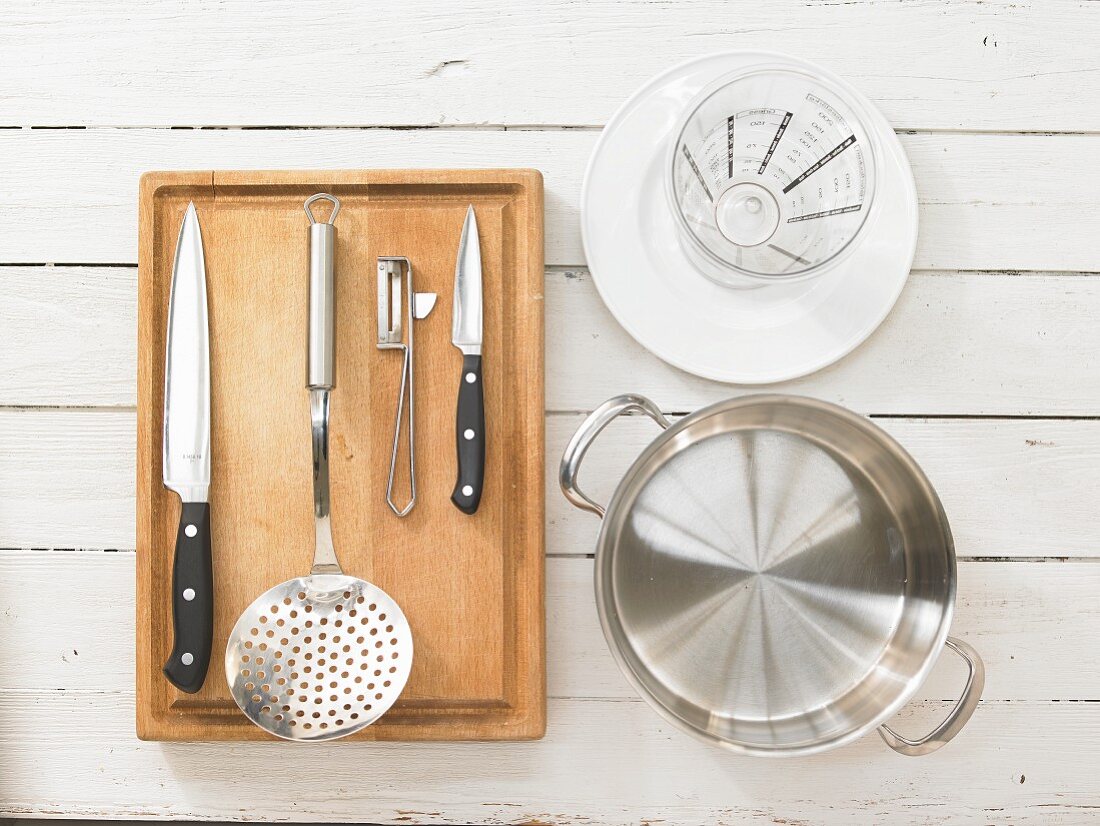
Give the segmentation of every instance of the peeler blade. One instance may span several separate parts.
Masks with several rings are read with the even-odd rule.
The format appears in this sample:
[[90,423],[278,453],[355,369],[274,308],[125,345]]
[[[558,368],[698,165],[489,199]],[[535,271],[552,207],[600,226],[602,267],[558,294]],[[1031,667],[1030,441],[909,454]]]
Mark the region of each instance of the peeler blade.
[[413,317],[418,320],[426,318],[434,308],[436,304],[438,296],[436,293],[415,293],[413,301]]

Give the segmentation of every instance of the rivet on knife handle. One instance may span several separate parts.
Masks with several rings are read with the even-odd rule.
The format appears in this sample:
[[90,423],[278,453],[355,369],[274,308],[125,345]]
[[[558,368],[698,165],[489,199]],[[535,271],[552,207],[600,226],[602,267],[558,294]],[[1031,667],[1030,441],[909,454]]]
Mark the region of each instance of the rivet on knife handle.
[[456,439],[458,472],[456,484],[451,498],[453,503],[466,514],[473,514],[478,509],[482,493],[485,456],[485,430],[481,355],[464,355],[456,416]]

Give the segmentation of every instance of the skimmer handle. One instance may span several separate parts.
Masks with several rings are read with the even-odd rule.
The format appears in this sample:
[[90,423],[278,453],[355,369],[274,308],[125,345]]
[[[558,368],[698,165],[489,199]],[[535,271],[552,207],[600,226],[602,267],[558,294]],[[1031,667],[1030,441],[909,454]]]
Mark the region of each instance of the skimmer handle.
[[[339,210],[340,205],[338,199],[326,193],[318,193],[305,201],[305,211],[310,220],[309,229],[309,305],[307,387],[311,389],[332,389],[334,377],[334,259],[336,241],[336,230],[333,222]],[[322,199],[330,201],[334,208],[327,222],[316,221],[310,207],[316,201]]]
[[593,512],[603,518],[606,508],[597,503],[579,489],[577,485],[577,478],[581,464],[587,451],[600,432],[619,416],[629,412],[639,411],[647,414],[664,430],[672,425],[652,401],[640,395],[624,394],[610,399],[594,410],[578,428],[566,448],[562,458],[559,473],[559,484],[566,498],[576,507]]
[[[338,199],[325,193],[318,193],[305,201],[305,210],[310,222],[308,351],[307,386],[310,392],[315,520],[315,554],[312,574],[342,574],[335,552],[331,532],[329,470],[329,396],[334,380],[334,260],[336,232],[333,222],[340,208]],[[312,204],[321,199],[332,201],[333,209],[327,222],[316,221],[311,210]]]

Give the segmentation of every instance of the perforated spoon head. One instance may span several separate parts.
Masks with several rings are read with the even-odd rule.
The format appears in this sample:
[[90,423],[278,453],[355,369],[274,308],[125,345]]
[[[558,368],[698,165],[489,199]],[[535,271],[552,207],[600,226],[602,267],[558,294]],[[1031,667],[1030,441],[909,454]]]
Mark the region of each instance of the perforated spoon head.
[[409,677],[413,656],[412,634],[407,619],[396,602],[385,591],[362,579],[341,575],[315,575],[289,580],[266,591],[243,612],[230,634],[225,657],[226,676],[234,701],[254,723],[277,737],[298,741],[326,741],[350,735],[377,721],[398,699]]

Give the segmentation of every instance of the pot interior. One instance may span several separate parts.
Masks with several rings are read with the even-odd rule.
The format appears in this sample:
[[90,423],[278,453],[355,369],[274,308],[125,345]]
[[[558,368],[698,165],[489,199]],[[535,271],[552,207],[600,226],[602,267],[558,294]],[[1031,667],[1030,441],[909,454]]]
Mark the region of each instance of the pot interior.
[[797,753],[821,750],[855,738],[893,714],[918,687],[946,636],[954,598],[954,554],[948,527],[936,495],[912,459],[876,426],[837,407],[805,399],[769,396],[736,400],[698,412],[658,438],[628,472],[610,504],[601,537],[597,569],[598,599],[607,637],[625,671],[644,696],[669,718],[697,734],[744,750]]

